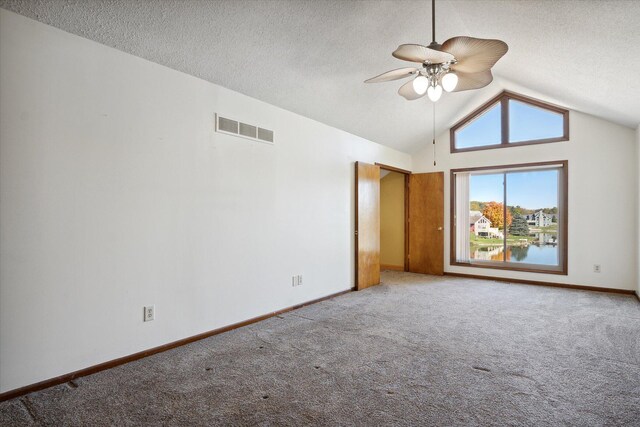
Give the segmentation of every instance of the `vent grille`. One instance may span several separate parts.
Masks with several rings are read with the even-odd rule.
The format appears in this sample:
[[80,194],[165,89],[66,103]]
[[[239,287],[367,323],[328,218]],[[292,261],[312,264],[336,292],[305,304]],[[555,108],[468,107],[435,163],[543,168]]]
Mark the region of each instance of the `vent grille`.
[[273,131],[256,126],[220,116],[216,114],[216,132],[229,134],[256,141],[272,144],[274,143],[274,133]]
[[240,135],[252,138],[256,138],[257,136],[257,127],[243,123],[240,123]]
[[273,138],[274,136],[273,131],[261,128],[258,128],[258,139],[268,142],[273,143]]
[[236,121],[221,117],[219,117],[218,124],[218,129],[225,132],[236,134],[238,133],[238,122]]

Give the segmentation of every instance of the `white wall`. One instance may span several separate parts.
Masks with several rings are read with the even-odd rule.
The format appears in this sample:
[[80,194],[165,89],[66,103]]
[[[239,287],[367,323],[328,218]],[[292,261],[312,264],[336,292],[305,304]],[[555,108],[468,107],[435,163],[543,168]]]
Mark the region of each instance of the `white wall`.
[[640,298],[640,124],[636,130],[636,149],[637,161],[636,165],[637,183],[636,195],[638,203],[636,207],[637,212],[639,213],[637,217],[637,231],[638,253],[638,257],[636,263],[638,270],[636,293]]
[[[445,194],[450,194],[450,169],[470,167],[561,160],[569,160],[568,214],[569,218],[568,255],[568,276],[498,270],[449,265],[450,229],[450,214],[449,197],[445,197],[445,271],[450,272],[572,284],[631,290],[635,289],[637,280],[637,252],[636,227],[638,207],[638,185],[635,178],[638,165],[635,152],[636,138],[634,130],[572,110],[570,116],[570,141],[565,142],[450,154],[449,131],[437,138],[437,166],[433,167],[433,156],[431,144],[413,157],[414,172],[445,171]],[[602,273],[593,273],[593,264],[601,264]],[[480,106],[470,105],[467,111],[461,112],[460,117]],[[542,99],[539,94],[523,93]]]
[[[0,257],[0,392],[6,391],[353,287],[353,161],[380,162],[410,170],[412,157],[226,89],[2,10],[0,10]],[[275,130],[276,145],[272,146],[214,133],[213,115],[218,112]],[[142,323],[142,308],[150,303],[156,305],[156,321]],[[303,274],[304,286],[291,288],[291,275]]]

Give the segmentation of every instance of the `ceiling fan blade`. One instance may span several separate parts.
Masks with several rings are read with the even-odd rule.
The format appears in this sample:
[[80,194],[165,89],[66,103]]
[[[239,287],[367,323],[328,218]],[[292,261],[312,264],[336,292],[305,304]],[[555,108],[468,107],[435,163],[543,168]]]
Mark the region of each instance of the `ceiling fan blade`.
[[458,77],[458,82],[453,92],[458,92],[467,90],[478,89],[486,86],[492,82],[493,78],[491,70],[487,70],[475,73],[467,73],[456,70],[455,73]]
[[402,44],[391,54],[398,59],[421,63],[427,62],[432,63],[441,63],[449,61],[453,59],[453,55],[449,53],[428,48],[428,47],[416,44]]
[[452,38],[444,42],[442,46],[443,50],[453,55],[458,62],[452,68],[465,73],[476,73],[490,69],[508,50],[508,45],[502,41],[493,39],[480,39],[471,37],[462,36]]
[[399,94],[408,100],[414,100],[418,99],[422,97],[427,93],[425,91],[425,93],[421,95],[416,93],[414,89],[413,88],[413,80],[410,80],[410,81],[406,83],[399,88],[398,93]]
[[413,67],[406,68],[402,68],[389,71],[372,78],[365,80],[365,83],[374,83],[383,82],[401,79],[417,73],[418,69]]

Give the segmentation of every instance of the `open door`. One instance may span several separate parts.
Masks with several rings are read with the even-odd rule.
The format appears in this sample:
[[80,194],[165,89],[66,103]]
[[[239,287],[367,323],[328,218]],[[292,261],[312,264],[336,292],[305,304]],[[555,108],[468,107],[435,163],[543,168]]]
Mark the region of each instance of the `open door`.
[[356,161],[355,168],[355,261],[355,284],[357,291],[380,283],[380,170],[379,166],[364,163]]
[[409,258],[408,263],[410,272],[437,275],[443,275],[444,265],[444,175],[443,172],[410,174],[409,195]]

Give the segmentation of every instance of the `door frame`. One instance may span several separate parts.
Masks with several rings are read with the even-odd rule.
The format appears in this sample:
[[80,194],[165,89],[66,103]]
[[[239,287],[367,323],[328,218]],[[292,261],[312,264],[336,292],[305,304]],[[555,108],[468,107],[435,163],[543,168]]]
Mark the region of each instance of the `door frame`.
[[374,164],[382,169],[392,172],[400,173],[404,175],[405,182],[404,201],[405,224],[404,231],[404,270],[405,272],[409,271],[409,228],[410,224],[409,217],[409,191],[411,171],[376,162]]

